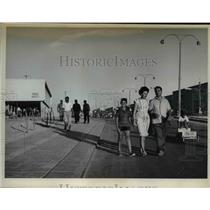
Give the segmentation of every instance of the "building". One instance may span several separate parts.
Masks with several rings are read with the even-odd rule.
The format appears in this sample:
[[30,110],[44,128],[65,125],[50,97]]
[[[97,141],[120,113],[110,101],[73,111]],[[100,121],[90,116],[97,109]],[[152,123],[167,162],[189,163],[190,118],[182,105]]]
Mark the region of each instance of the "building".
[[[199,114],[199,108],[200,106],[203,115],[207,115],[207,111],[208,109],[207,105],[208,97],[208,83],[203,83],[201,84],[196,85],[183,89],[181,89],[181,109],[185,111],[186,113],[191,115],[195,115]],[[169,95],[165,97],[169,100],[169,101],[174,112],[176,113],[178,109],[178,90],[174,91],[173,91],[172,95]]]
[[37,79],[7,79],[6,82],[6,105],[10,111],[12,109],[13,112],[17,112],[17,108],[20,106],[21,110],[26,109],[37,109],[41,115],[43,117],[45,112],[50,108],[52,95],[47,84],[45,80]]

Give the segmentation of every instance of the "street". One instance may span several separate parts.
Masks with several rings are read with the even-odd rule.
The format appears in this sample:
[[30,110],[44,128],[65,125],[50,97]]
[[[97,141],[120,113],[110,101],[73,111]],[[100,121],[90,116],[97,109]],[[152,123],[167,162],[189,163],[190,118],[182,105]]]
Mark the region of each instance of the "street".
[[[24,120],[7,120],[6,121],[5,163],[5,177],[8,178],[207,178],[207,123],[195,122],[191,122],[190,126],[193,130],[197,130],[200,137],[199,142],[193,143],[184,143],[178,140],[176,134],[176,121],[174,120],[168,134],[166,142],[166,154],[162,157],[158,157],[156,153],[156,143],[154,137],[148,137],[146,141],[146,148],[149,154],[145,157],[141,157],[139,150],[139,136],[136,128],[132,130],[131,135],[132,147],[137,156],[133,157],[124,156],[120,158],[117,153],[117,133],[113,119],[103,120],[105,119],[91,119],[90,124],[72,124],[71,132],[63,131],[63,122],[57,122],[46,127],[45,122],[37,121],[34,125],[30,120],[28,134],[24,129]],[[126,147],[124,147],[124,152],[126,152]]]

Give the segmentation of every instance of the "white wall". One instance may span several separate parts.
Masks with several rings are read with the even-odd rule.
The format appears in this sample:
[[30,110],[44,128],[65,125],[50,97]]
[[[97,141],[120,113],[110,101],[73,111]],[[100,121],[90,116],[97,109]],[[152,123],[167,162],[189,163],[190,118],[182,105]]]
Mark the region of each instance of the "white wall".
[[45,99],[45,80],[33,79],[7,79],[6,82],[6,101],[44,101]]

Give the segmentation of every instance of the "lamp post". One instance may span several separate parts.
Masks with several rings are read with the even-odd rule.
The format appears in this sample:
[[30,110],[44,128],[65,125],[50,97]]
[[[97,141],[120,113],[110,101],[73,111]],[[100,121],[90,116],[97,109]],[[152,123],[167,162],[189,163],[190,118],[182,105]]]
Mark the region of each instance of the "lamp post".
[[178,34],[169,34],[165,35],[163,39],[161,39],[160,43],[163,44],[165,44],[165,39],[168,37],[175,37],[177,39],[179,46],[178,44],[179,48],[179,66],[178,83],[178,116],[180,116],[181,112],[181,60],[182,46],[182,42],[185,38],[190,37],[197,41],[196,42],[197,46],[199,46],[201,44],[197,37],[195,35],[189,34],[180,35]]
[[199,115],[202,115],[201,100],[201,82],[199,81],[198,93],[199,97],[199,110],[198,111]]
[[139,74],[135,76],[134,79],[137,80],[139,76],[140,77],[143,77],[144,81],[144,86],[146,86],[146,78],[148,77],[152,77],[153,80],[155,80],[155,76],[152,74]]

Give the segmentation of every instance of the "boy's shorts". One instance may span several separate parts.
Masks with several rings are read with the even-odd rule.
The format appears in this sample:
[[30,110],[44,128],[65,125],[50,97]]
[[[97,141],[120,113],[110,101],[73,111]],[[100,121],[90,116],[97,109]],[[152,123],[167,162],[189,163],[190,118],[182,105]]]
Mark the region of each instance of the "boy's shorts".
[[121,126],[120,129],[121,131],[125,131],[130,130],[130,127],[128,126]]

